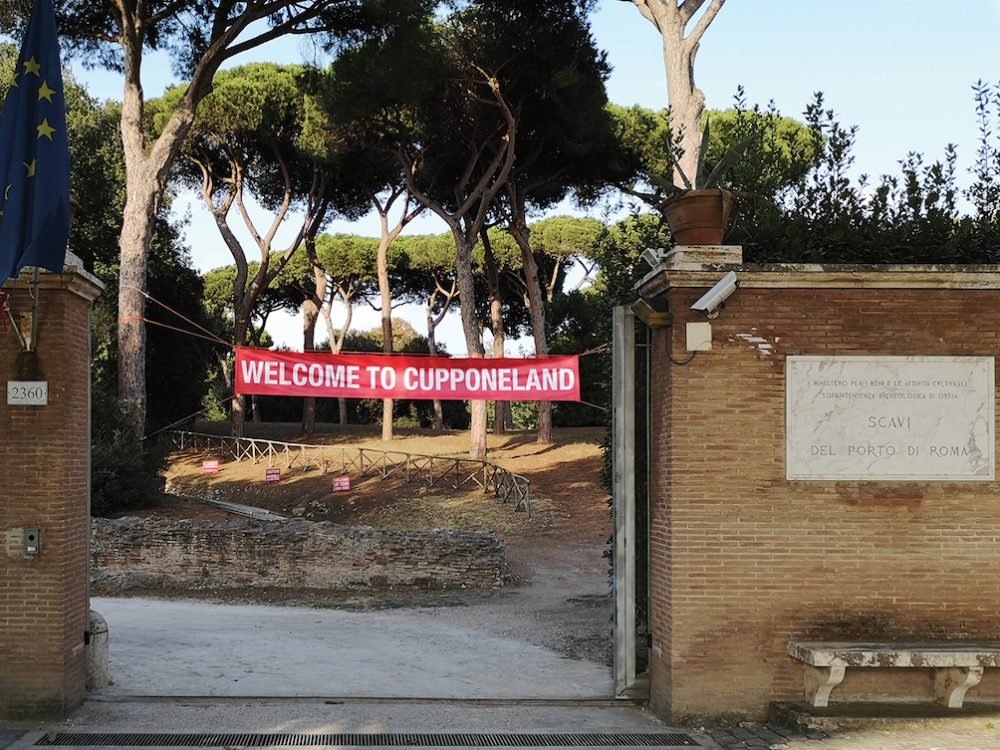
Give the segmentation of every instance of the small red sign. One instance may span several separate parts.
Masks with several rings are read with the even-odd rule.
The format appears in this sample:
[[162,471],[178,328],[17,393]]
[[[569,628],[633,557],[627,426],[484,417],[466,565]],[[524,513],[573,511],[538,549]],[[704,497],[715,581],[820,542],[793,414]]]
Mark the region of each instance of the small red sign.
[[277,483],[281,481],[281,472],[280,468],[267,468],[265,471],[265,481],[268,483]]
[[339,476],[333,477],[333,492],[350,492],[351,488],[351,478],[347,475]]
[[202,463],[202,472],[208,474],[216,474],[220,472],[220,467],[219,460],[215,459],[210,460],[204,460]]

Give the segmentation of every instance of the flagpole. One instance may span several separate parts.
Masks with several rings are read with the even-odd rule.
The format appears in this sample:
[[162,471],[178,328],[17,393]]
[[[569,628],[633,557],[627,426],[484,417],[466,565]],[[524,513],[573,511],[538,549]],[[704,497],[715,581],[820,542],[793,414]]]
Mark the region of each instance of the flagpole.
[[28,351],[34,351],[36,347],[38,324],[38,314],[40,290],[40,271],[38,266],[35,266],[33,272],[33,295],[31,327],[30,336],[26,349]]
[[[22,268],[35,267],[58,273],[63,271],[71,218],[68,139],[56,24],[52,0],[35,0],[16,65],[17,83],[9,88],[0,112],[0,186],[4,186],[0,198],[0,282],[17,278]],[[37,333],[25,320],[25,337]],[[35,272],[35,292],[41,285]]]

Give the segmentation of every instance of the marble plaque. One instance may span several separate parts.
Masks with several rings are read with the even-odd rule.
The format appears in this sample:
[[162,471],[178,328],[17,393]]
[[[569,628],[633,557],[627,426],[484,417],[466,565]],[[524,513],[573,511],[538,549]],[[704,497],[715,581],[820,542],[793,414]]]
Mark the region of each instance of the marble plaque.
[[786,360],[786,478],[797,480],[927,481],[992,481],[995,477],[995,405],[993,357],[951,357],[789,356]]

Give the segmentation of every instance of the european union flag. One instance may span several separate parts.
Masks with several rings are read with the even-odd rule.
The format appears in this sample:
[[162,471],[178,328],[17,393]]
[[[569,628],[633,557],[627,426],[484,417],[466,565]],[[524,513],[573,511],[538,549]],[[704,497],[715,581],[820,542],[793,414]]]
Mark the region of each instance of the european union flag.
[[24,266],[37,266],[58,272],[63,270],[71,217],[69,195],[69,154],[60,60],[52,0],[36,0],[18,59],[14,77],[0,115],[0,267],[0,283],[16,275]]

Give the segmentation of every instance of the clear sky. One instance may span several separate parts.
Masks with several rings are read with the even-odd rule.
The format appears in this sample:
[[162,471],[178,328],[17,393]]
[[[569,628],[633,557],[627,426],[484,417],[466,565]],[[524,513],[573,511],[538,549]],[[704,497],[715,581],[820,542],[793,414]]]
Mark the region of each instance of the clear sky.
[[[705,92],[709,108],[729,107],[737,85],[743,85],[751,102],[774,100],[785,115],[799,116],[816,91],[825,92],[827,106],[837,111],[843,124],[858,125],[857,162],[860,170],[875,175],[894,170],[897,161],[913,150],[938,159],[947,143],[957,143],[962,168],[971,162],[977,134],[970,86],[978,79],[1000,83],[1000,0],[953,0],[946,2],[923,0],[728,0],[704,37],[695,65],[695,82]],[[604,0],[593,20],[595,33],[615,69],[609,84],[610,99],[621,104],[636,103],[651,107],[665,105],[665,78],[655,29],[640,16],[630,1]]]
[[[897,162],[913,150],[932,160],[940,158],[947,143],[958,145],[960,179],[964,179],[976,149],[977,129],[970,86],[978,79],[1000,83],[1000,0],[837,0],[728,0],[701,42],[694,74],[710,108],[728,108],[738,85],[744,85],[749,103],[774,100],[784,115],[799,116],[817,90],[826,93],[826,105],[837,113],[842,124],[860,126],[855,150],[857,171],[873,175],[896,171]],[[666,105],[666,85],[658,33],[628,0],[601,0],[592,21],[597,44],[606,51],[613,70],[608,86],[609,98],[616,103],[658,108]],[[191,209],[192,223],[187,238],[200,271],[233,262],[199,202],[181,200],[179,210]],[[96,97],[121,98],[120,78],[105,72],[73,69]],[[292,42],[283,42],[234,61],[265,60],[297,63],[307,51]],[[156,97],[170,81],[169,65],[161,57],[145,63],[144,87],[147,97]],[[269,329],[275,338],[294,347],[300,346],[299,322],[281,317]],[[354,224],[336,223],[330,230],[371,234],[378,233],[373,219]],[[465,351],[456,319],[444,331],[451,353]],[[377,325],[377,313],[361,310],[354,320],[358,330]],[[411,224],[410,232],[439,232],[443,226],[429,219]],[[424,327],[422,310],[403,311],[421,332]]]

